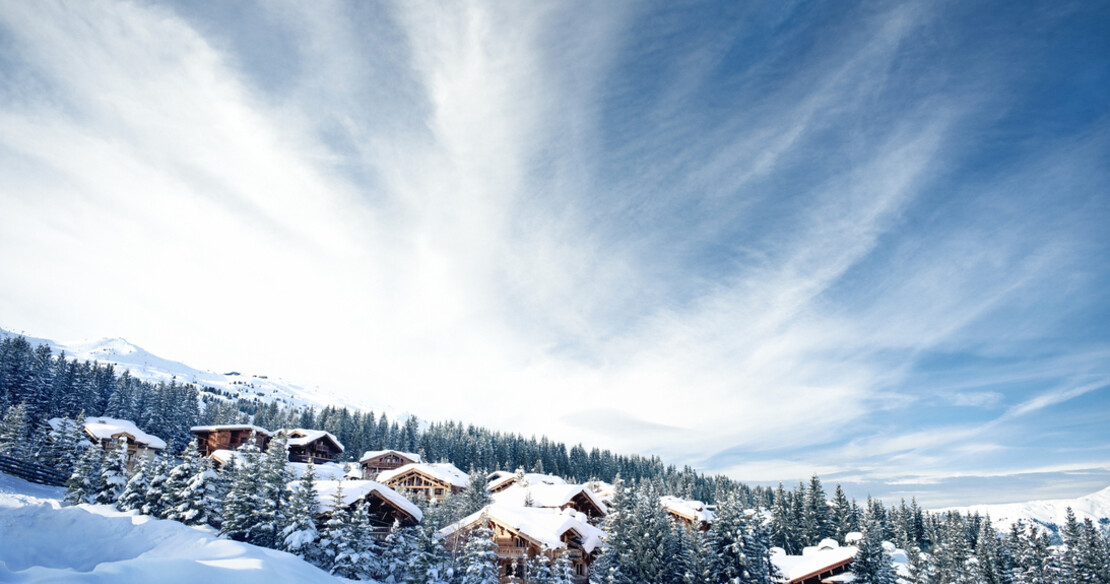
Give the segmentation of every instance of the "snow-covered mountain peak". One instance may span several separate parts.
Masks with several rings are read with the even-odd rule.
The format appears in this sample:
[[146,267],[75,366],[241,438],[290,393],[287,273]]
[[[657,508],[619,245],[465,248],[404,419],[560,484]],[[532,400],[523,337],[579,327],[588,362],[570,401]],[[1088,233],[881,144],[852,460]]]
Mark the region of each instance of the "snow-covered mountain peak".
[[953,510],[968,513],[977,512],[981,515],[989,515],[995,528],[1004,531],[1009,529],[1011,525],[1018,521],[1034,524],[1056,531],[1065,523],[1067,509],[1070,507],[1078,520],[1090,519],[1097,524],[1106,523],[1110,515],[1110,486],[1094,493],[1072,499],[1062,499],[1031,501],[1022,503],[979,505],[958,508],[944,509],[939,511]]

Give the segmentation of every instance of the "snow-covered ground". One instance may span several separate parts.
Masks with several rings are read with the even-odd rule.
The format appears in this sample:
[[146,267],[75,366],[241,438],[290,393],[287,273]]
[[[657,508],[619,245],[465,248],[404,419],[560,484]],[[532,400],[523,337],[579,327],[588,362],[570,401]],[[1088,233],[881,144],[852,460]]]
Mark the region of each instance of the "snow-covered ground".
[[1110,515],[1110,487],[1095,493],[1073,499],[1042,500],[1022,503],[982,505],[938,510],[942,512],[952,510],[967,513],[977,512],[981,515],[989,515],[996,529],[1006,531],[1014,523],[1019,520],[1034,522],[1043,526],[1064,526],[1067,508],[1072,508],[1079,522],[1089,518],[1097,524],[1106,524]]
[[0,582],[39,583],[49,582],[122,584],[133,583],[241,583],[278,584],[282,583],[335,584],[348,581],[334,577],[290,554],[218,538],[211,530],[189,527],[179,523],[119,512],[108,506],[90,505],[63,508],[59,502],[63,489],[36,485],[0,472]]

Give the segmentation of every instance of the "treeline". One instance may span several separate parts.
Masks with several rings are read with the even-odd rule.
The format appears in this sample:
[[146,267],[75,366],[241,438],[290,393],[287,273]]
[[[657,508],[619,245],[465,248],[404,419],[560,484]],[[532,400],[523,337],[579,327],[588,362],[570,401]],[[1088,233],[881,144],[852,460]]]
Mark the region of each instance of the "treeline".
[[64,353],[55,356],[47,345],[32,346],[24,337],[9,337],[0,341],[0,412],[15,404],[24,404],[27,428],[35,428],[48,418],[86,415],[114,417],[134,421],[142,430],[164,439],[178,452],[193,438],[188,429],[194,425],[248,423],[271,429],[302,428],[326,430],[337,436],[346,448],[339,461],[355,461],[367,450],[394,449],[418,453],[430,461],[448,461],[465,470],[514,470],[518,468],[559,475],[581,482],[591,479],[612,482],[618,475],[630,482],[657,478],[663,493],[712,503],[734,493],[748,506],[769,504],[772,492],[762,487],[751,488],[723,476],[705,476],[691,469],[665,465],[656,457],[615,454],[608,450],[566,444],[552,440],[496,431],[452,421],[422,425],[416,417],[409,417],[402,423],[371,411],[364,412],[335,407],[315,408],[296,407],[254,399],[227,399],[220,390],[169,381],[155,384],[135,379],[127,372],[117,373],[113,366],[67,358]]

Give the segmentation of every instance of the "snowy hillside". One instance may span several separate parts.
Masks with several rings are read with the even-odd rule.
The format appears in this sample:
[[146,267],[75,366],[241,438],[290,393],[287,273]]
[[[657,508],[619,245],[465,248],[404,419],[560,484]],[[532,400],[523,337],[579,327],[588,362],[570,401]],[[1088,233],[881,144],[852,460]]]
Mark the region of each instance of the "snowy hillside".
[[290,554],[219,538],[209,532],[174,522],[121,513],[107,506],[91,505],[60,507],[61,489],[36,485],[0,472],[0,581],[96,583],[171,583],[222,582],[276,584],[281,583],[336,584],[347,580],[338,579]]
[[[122,338],[104,338],[92,341],[60,342],[47,339],[24,336],[31,345],[47,344],[57,354],[62,351],[70,358],[114,364],[119,374],[128,369],[133,377],[150,382],[169,381],[176,378],[179,383],[191,383],[201,387],[216,388],[235,397],[250,399],[256,398],[266,403],[276,400],[287,405],[324,407],[329,405],[383,411],[395,414],[391,409],[380,404],[355,403],[338,397],[319,388],[311,388],[264,374],[233,371],[219,372],[197,369],[185,364],[156,356]],[[16,335],[0,328],[0,339]]]
[[1013,523],[1019,520],[1036,523],[1054,530],[1065,523],[1066,509],[1070,507],[1079,521],[1089,518],[1097,524],[1101,524],[1105,529],[1110,523],[1110,487],[1095,493],[1074,499],[1043,500],[1022,503],[983,505],[939,510],[942,511],[952,510],[967,513],[977,512],[981,515],[989,515],[996,528],[1000,530],[1008,530]]

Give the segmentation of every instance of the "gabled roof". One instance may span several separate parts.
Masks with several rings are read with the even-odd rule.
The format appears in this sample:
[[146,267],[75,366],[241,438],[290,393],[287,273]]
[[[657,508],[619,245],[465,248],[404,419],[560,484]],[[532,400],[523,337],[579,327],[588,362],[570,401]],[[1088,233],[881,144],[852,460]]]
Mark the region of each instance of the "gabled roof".
[[[139,429],[135,423],[128,420],[117,419],[105,417],[87,417],[83,429],[89,435],[99,440],[114,440],[124,436],[138,444],[153,449],[161,450],[166,448],[166,442],[158,437],[147,433]],[[62,418],[52,418],[46,422],[56,431],[63,431],[64,424]]]
[[[348,506],[373,494],[389,504],[412,517],[418,522],[422,520],[422,513],[419,508],[407,499],[389,487],[378,482],[366,480],[322,480],[315,483],[319,501],[318,513],[326,513],[332,505],[332,500],[341,483],[343,505]],[[300,483],[292,482],[290,488]]]
[[855,546],[833,547],[826,547],[819,549],[815,546],[806,548],[800,556],[784,554],[780,548],[774,548],[771,555],[771,560],[782,574],[782,583],[787,584],[801,582],[830,570],[845,566],[853,560],[858,550]]
[[553,484],[542,484],[526,485],[514,484],[490,496],[494,503],[524,507],[531,496],[531,507],[561,508],[569,503],[576,497],[580,495],[584,497],[594,505],[602,515],[607,513],[607,506],[589,489],[583,485]]
[[289,446],[305,446],[311,443],[325,438],[332,442],[339,452],[344,451],[344,447],[340,441],[331,433],[321,430],[296,428],[294,429],[282,429],[277,431],[274,435],[287,437]]
[[411,461],[418,463],[422,461],[421,456],[415,453],[411,453],[395,450],[386,449],[386,450],[369,451],[365,452],[358,462],[363,462],[387,454],[392,453]]
[[662,496],[660,499],[660,505],[669,512],[696,523],[712,523],[715,518],[715,514],[703,502],[694,500],[687,500],[672,496]]
[[[517,474],[503,471],[497,471],[489,475],[490,482],[487,486],[487,490],[492,491],[505,488],[514,483],[520,478]],[[565,480],[557,476],[539,473],[524,473],[522,476],[525,483],[529,485],[538,485],[542,484],[553,485],[563,485],[567,484]]]
[[258,426],[247,424],[231,424],[227,425],[219,425],[197,426],[191,427],[190,430],[193,433],[201,433],[225,430],[243,430],[252,431],[260,435],[269,437],[273,434],[268,430]]
[[395,469],[383,472],[378,475],[378,481],[386,483],[411,471],[417,472],[455,487],[464,488],[469,484],[469,476],[450,463],[410,463]]
[[589,524],[584,514],[568,510],[560,510],[547,508],[523,507],[494,503],[463,519],[440,530],[436,536],[440,538],[446,537],[461,529],[469,529],[486,519],[505,527],[547,549],[565,548],[562,538],[568,531],[573,531],[581,540],[583,550],[590,554],[600,546],[604,535],[602,530]]

